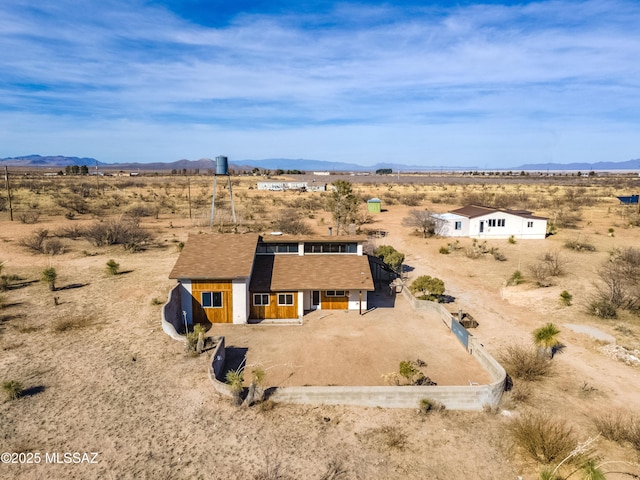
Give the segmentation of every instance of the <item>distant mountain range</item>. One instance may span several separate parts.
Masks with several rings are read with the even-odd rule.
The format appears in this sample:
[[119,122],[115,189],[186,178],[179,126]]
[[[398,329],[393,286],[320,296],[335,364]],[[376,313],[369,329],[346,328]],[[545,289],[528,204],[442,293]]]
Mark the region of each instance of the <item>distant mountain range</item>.
[[[463,166],[457,167],[451,166],[439,167],[386,163],[378,163],[374,165],[366,166],[350,163],[303,159],[272,158],[257,160],[242,160],[229,163],[229,168],[235,170],[249,170],[256,168],[271,170],[280,169],[284,170],[321,171],[351,171],[355,172],[372,171],[380,169],[391,169],[395,172],[400,171],[409,172],[432,171],[444,170],[448,171],[491,170],[497,169],[479,169],[475,167]],[[93,158],[81,157],[27,155],[29,156],[11,157],[0,159],[0,165],[23,167],[34,167],[63,168],[69,165],[85,165],[91,168],[97,165],[105,169],[138,170],[179,170],[186,169],[191,170],[200,169],[203,173],[210,169],[216,169],[216,160],[205,158],[197,160],[190,160],[184,159],[173,162],[131,163],[109,163],[101,162]],[[501,168],[497,170],[526,170],[530,171],[563,170],[640,170],[640,159],[619,162],[605,162],[589,163],[583,162],[563,164],[559,163],[527,164],[509,168]]]

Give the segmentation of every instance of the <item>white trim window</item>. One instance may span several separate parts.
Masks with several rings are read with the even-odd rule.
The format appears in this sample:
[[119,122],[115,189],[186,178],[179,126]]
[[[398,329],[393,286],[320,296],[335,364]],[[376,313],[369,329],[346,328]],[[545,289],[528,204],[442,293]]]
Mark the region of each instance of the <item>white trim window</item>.
[[290,293],[281,293],[279,294],[278,295],[278,306],[293,306],[294,304],[294,295]]
[[270,297],[268,293],[254,293],[253,296],[253,305],[256,306],[269,306],[270,304]]
[[346,296],[346,292],[343,290],[336,290],[332,291],[326,291],[325,294],[328,297],[344,297]]
[[462,228],[462,221],[455,221],[454,229],[457,230],[461,230]]
[[223,297],[222,292],[214,292],[212,291],[206,292],[202,291],[201,294],[201,304],[203,308],[223,308]]

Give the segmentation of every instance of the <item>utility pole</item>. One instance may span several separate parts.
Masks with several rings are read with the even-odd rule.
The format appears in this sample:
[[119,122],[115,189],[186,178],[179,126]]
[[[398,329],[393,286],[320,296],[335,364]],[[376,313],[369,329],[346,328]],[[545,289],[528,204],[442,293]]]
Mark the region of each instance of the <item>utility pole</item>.
[[187,177],[188,191],[188,196],[189,214],[189,218],[192,219],[191,197],[190,183],[190,179],[191,178]]
[[9,179],[8,167],[5,164],[5,180],[8,198],[10,215],[10,220],[13,221],[12,200]]

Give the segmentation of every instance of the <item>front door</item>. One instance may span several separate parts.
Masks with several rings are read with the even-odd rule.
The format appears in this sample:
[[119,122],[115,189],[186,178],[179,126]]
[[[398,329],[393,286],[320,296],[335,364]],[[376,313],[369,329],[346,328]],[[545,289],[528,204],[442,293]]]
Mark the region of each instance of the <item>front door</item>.
[[312,304],[311,309],[313,310],[317,310],[320,304],[320,300],[321,296],[320,295],[320,291],[312,291]]
[[484,221],[480,221],[479,228],[479,233],[483,233],[484,231],[484,223],[485,223]]

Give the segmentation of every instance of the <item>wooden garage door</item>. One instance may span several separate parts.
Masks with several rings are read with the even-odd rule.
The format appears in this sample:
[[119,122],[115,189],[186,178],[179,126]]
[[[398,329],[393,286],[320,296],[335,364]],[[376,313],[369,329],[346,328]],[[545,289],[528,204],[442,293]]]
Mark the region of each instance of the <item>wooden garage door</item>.
[[348,291],[322,291],[321,298],[321,309],[341,309],[345,310],[348,309]]

